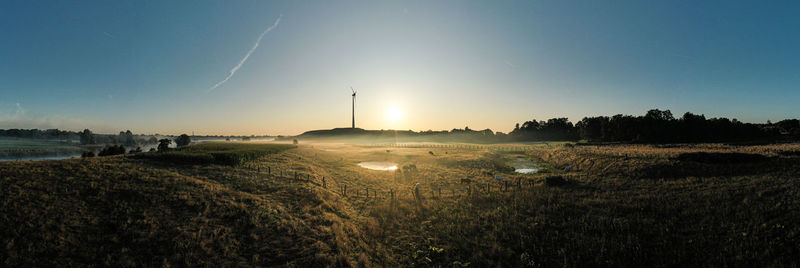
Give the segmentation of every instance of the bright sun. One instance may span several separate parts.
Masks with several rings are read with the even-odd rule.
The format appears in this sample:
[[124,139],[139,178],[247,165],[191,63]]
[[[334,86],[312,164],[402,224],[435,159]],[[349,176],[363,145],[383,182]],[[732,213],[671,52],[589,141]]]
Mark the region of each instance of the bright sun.
[[386,112],[386,118],[393,122],[396,122],[402,119],[403,113],[403,112],[400,108],[394,107],[389,107]]

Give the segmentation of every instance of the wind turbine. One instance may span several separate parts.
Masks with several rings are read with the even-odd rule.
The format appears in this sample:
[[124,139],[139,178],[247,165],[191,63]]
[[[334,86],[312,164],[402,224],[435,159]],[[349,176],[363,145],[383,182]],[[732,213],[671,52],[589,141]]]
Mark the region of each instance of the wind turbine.
[[356,95],[357,92],[351,87],[352,95],[352,128],[355,128],[355,121],[354,110],[354,106]]

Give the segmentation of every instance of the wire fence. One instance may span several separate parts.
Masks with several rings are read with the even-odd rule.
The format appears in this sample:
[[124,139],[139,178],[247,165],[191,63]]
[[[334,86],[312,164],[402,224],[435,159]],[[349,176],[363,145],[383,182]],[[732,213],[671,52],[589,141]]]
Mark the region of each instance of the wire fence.
[[[308,183],[312,185],[326,189],[342,197],[362,199],[369,199],[414,200],[418,198],[427,199],[440,199],[494,195],[515,192],[534,188],[536,180],[532,178],[520,177],[500,180],[494,179],[462,179],[460,183],[440,182],[416,182],[411,179],[394,177],[395,186],[366,186],[349,183],[344,179],[339,179],[317,175],[307,170],[299,170],[295,168],[264,166],[259,163],[245,163],[241,168],[255,173],[256,177],[263,176],[267,178],[291,182]],[[404,184],[397,180],[405,180],[410,184]]]

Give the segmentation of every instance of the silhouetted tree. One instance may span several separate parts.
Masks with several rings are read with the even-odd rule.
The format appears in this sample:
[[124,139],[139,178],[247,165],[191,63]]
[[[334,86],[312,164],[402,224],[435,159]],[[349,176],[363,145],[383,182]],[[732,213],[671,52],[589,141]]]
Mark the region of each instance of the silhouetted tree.
[[172,141],[169,139],[161,139],[160,141],[159,139],[158,151],[161,152],[165,152],[169,150],[169,145],[170,145]]
[[95,138],[94,134],[88,129],[86,129],[81,133],[80,138],[80,143],[83,144],[95,144]]
[[578,134],[577,130],[567,118],[553,118],[546,121],[541,121],[533,120],[524,122],[521,127],[516,128],[509,134],[517,140],[522,141],[547,140],[575,140],[578,138]]
[[177,146],[180,147],[186,146],[190,144],[191,142],[191,137],[186,134],[181,134],[175,141]]
[[679,119],[675,119],[669,110],[662,111],[657,109],[649,110],[644,116],[616,115],[610,118],[604,117],[585,117],[576,126],[581,138],[593,141],[640,142],[664,143],[669,142],[717,142],[746,141],[771,139],[781,134],[770,126],[763,127],[753,124],[742,123],[735,119],[719,118],[706,119],[704,115],[697,115],[687,112]]
[[117,142],[121,143],[127,146],[135,146],[136,144],[133,134],[130,130],[125,131],[127,132],[120,132],[117,138]]

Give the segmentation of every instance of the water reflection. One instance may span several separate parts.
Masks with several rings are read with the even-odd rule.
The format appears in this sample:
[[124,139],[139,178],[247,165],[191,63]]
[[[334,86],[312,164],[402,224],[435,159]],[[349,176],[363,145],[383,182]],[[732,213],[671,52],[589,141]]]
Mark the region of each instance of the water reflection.
[[397,168],[397,163],[387,162],[362,162],[357,164],[361,167],[373,170],[388,171],[396,170]]
[[510,164],[515,170],[516,173],[526,174],[530,174],[539,172],[542,169],[532,161],[528,159],[521,158],[517,158],[513,160],[512,160]]

